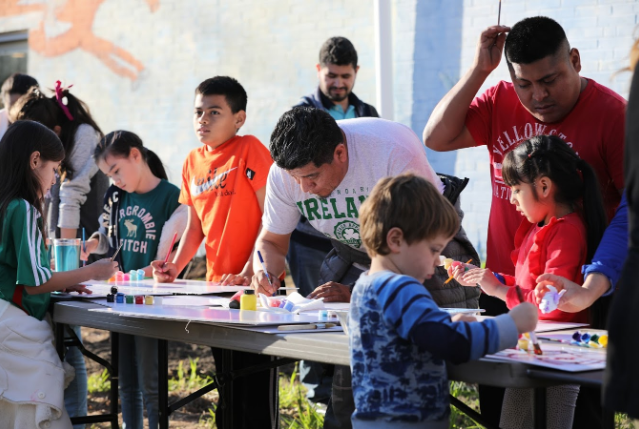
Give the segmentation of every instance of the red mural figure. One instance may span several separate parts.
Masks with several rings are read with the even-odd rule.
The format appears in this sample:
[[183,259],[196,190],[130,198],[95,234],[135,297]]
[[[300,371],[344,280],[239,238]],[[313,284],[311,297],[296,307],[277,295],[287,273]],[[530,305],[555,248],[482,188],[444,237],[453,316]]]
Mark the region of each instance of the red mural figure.
[[[92,31],[93,23],[98,9],[105,0],[67,0],[63,5],[58,5],[53,0],[52,19],[59,24],[70,26],[67,30],[60,34],[48,37],[45,31],[45,20],[41,21],[36,29],[32,29],[29,34],[29,46],[36,52],[47,57],[53,57],[65,54],[79,48],[94,55],[116,74],[126,77],[134,81],[144,68],[143,64],[127,51],[115,45],[109,41],[98,37]],[[20,0],[0,0],[0,16],[17,15],[35,11],[46,11],[51,8],[44,4],[32,5],[20,5]],[[159,6],[159,0],[145,0],[153,13]]]

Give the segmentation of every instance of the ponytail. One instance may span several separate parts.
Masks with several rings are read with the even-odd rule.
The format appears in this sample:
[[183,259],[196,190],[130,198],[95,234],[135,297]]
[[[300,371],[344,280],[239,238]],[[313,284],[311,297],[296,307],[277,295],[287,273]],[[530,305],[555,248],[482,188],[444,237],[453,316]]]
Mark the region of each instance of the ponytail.
[[588,163],[580,158],[577,164],[577,168],[581,173],[583,180],[583,214],[586,225],[587,233],[587,263],[590,263],[598,247],[607,225],[607,219],[604,208],[598,179],[594,170]]
[[161,179],[169,180],[167,174],[163,164],[158,156],[151,150],[144,148],[145,156],[146,154],[145,160],[151,171],[153,175]]
[[129,157],[132,148],[136,148],[140,152],[143,159],[148,166],[152,174],[158,178],[168,180],[168,176],[161,160],[154,152],[143,146],[143,143],[139,136],[132,132],[122,130],[118,130],[110,133],[103,137],[94,150],[94,159],[96,163],[104,159],[108,155],[115,155],[125,157]]

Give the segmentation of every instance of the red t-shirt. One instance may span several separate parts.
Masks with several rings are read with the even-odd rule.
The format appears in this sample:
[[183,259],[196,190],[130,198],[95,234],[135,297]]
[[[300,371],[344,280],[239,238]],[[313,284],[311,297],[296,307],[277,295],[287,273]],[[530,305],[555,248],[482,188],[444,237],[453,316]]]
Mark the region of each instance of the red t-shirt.
[[[581,266],[585,263],[587,254],[586,228],[580,216],[574,212],[558,219],[553,217],[546,226],[540,226],[531,223],[524,219],[516,232],[515,241],[515,248],[511,255],[511,262],[515,267],[515,277],[503,275],[508,286],[519,285],[526,301],[537,304],[534,294],[538,276],[545,273],[562,276],[578,284],[582,282]],[[587,323],[588,315],[587,310],[577,313],[568,313],[558,310],[545,314],[538,312],[540,320],[568,321],[583,323]],[[508,308],[512,308],[520,303],[515,289],[513,286],[508,292],[506,302]]]
[[611,90],[588,78],[588,83],[572,111],[559,123],[549,124],[538,121],[521,104],[512,83],[502,81],[474,100],[469,108],[466,119],[466,125],[477,145],[486,145],[489,151],[492,188],[492,202],[488,229],[486,266],[495,271],[513,275],[514,269],[510,257],[513,247],[515,233],[521,221],[521,217],[510,202],[510,188],[502,181],[501,168],[504,155],[527,139],[537,135],[557,135],[567,142],[579,156],[593,167],[600,181],[606,211],[610,220],[620,201],[619,189],[623,188],[623,162],[626,100]]
[[194,208],[201,222],[204,235],[207,264],[207,281],[219,281],[223,274],[239,274],[250,257],[261,225],[261,211],[255,192],[265,186],[272,161],[269,151],[256,137],[248,135],[234,137],[212,151],[208,151],[205,145],[190,152],[183,166],[182,185],[179,202]]

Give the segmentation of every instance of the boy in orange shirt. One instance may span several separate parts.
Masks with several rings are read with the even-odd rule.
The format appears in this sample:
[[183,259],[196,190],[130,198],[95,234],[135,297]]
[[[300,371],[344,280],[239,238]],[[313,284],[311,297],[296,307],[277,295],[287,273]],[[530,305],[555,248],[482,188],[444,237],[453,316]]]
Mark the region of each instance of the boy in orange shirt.
[[[269,150],[254,135],[238,136],[237,133],[246,121],[247,94],[237,80],[222,75],[204,81],[196,88],[193,123],[196,136],[204,145],[190,152],[183,166],[182,185],[179,202],[189,207],[188,223],[173,261],[164,265],[162,261],[153,261],[153,276],[157,282],[172,282],[191,260],[204,239],[207,262],[207,281],[249,285],[252,277],[252,258],[255,241],[260,230],[267,177],[272,161]],[[269,395],[276,399],[276,376],[270,377],[269,371],[263,371],[249,377],[240,377],[233,384],[233,407],[217,407],[217,421],[230,416],[220,416],[227,412],[233,417],[234,427],[269,427],[266,422],[277,424],[277,400],[269,401]],[[234,352],[233,364],[235,369],[269,361],[269,357],[247,353]],[[214,351],[215,360],[221,357]],[[250,380],[252,385],[243,385]]]

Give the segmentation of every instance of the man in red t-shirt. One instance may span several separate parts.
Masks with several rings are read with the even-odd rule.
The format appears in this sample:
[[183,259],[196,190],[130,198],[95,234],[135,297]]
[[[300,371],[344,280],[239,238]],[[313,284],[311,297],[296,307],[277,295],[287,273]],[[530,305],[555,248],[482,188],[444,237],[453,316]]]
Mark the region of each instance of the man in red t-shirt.
[[[510,202],[510,190],[501,179],[501,164],[505,154],[530,137],[537,135],[558,135],[592,166],[598,175],[607,213],[611,218],[620,200],[623,186],[623,156],[626,100],[607,88],[579,75],[581,67],[579,50],[571,47],[561,26],[551,18],[534,17],[522,20],[511,29],[505,26],[491,26],[481,34],[473,64],[470,69],[436,106],[424,130],[424,142],[430,148],[437,151],[448,151],[482,145],[487,146],[491,162],[492,202],[488,229],[486,266],[494,271],[513,274],[514,268],[510,255],[514,247],[514,236],[522,218]],[[512,82],[500,82],[475,99],[476,94],[492,71],[498,66],[503,48]],[[482,296],[480,306],[494,311],[499,309],[490,297]],[[487,417],[498,423],[499,415]]]

